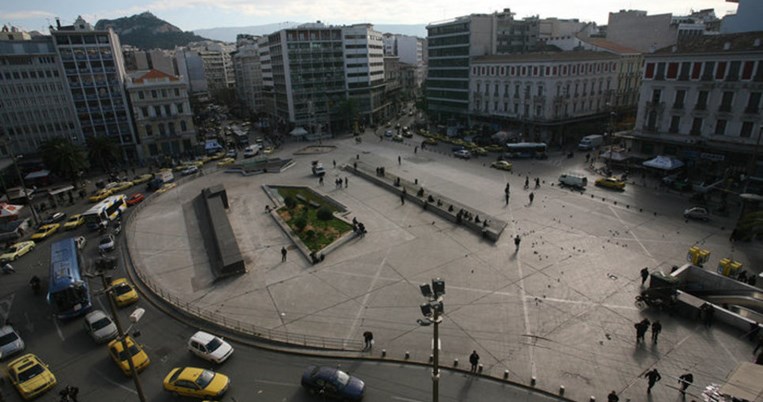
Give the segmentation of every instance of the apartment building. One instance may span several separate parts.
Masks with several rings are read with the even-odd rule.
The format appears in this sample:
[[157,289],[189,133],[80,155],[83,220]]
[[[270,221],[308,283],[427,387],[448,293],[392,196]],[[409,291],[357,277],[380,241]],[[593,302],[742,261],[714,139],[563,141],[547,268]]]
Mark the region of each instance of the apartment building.
[[383,37],[385,56],[396,56],[400,63],[407,65],[400,67],[405,70],[406,78],[403,83],[402,88],[402,94],[407,98],[411,99],[418,94],[426,75],[425,50],[425,40],[414,36],[386,33]]
[[84,138],[99,136],[111,138],[122,147],[124,161],[137,159],[137,143],[129,113],[126,94],[124,89],[125,69],[119,39],[112,29],[97,31],[88,23],[79,16],[71,26],[61,26],[59,22],[55,28],[51,27],[51,32],[57,56],[63,64],[63,70]]
[[34,154],[42,143],[52,138],[65,138],[77,144],[85,144],[77,115],[75,111],[64,70],[52,38],[48,36],[32,37],[27,33],[6,25],[0,33],[0,135],[8,140],[0,146],[0,155],[8,156],[10,150],[15,154]]
[[232,53],[232,58],[236,84],[235,88],[238,101],[251,113],[255,113],[263,111],[263,80],[258,41],[260,37],[258,36],[239,34],[237,40],[237,46],[236,51]]
[[[633,150],[647,155],[660,154],[675,156],[685,161],[689,167],[699,169],[708,174],[722,175],[727,167],[736,166],[745,172],[761,142],[762,129],[761,98],[763,94],[763,34],[758,32],[725,35],[705,36],[699,40],[683,43],[646,55],[635,129],[629,138]],[[759,162],[755,175],[763,179],[763,164]]]
[[187,84],[179,77],[157,70],[145,70],[130,73],[126,85],[132,109],[139,143],[137,150],[140,159],[157,157],[161,155],[178,157],[192,155],[198,150],[197,136],[193,121],[193,115],[189,99]]
[[621,57],[609,52],[576,51],[572,52],[537,53],[485,56],[473,58],[471,67],[470,100],[469,112],[478,121],[500,125],[511,132],[517,134],[518,140],[546,142],[550,144],[561,145],[576,142],[580,137],[592,133],[567,130],[575,123],[606,119],[612,111],[612,104],[616,98]]

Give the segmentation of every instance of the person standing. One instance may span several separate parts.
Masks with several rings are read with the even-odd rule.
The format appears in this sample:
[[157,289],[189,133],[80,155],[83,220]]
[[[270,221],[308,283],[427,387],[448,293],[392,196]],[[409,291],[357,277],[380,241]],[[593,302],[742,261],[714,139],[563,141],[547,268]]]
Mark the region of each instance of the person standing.
[[519,235],[516,235],[514,239],[515,247],[517,248],[514,250],[518,251],[520,246],[521,239]]
[[318,181],[319,186],[323,186],[323,182],[324,182],[323,176],[320,176],[319,179],[319,183]]
[[529,188],[529,176],[526,176],[525,182],[524,184],[524,188],[527,189]]
[[685,373],[679,377],[678,381],[680,385],[680,391],[682,395],[682,397],[685,397],[686,393],[686,389],[693,383],[693,375],[690,373]]
[[648,379],[648,387],[647,392],[650,393],[652,388],[656,383],[657,382],[661,380],[661,376],[657,369],[656,368],[647,372],[644,376],[644,377]]
[[509,203],[509,199],[510,197],[509,192],[506,192],[505,195],[505,204],[508,205]]
[[614,390],[613,389],[609,395],[608,394],[607,401],[610,402],[618,402],[619,400],[619,398]]
[[281,252],[282,258],[282,262],[285,262],[287,258],[287,249],[284,247],[282,247]]
[[540,180],[537,176],[535,179],[535,188],[539,188],[540,186]]
[[397,160],[398,158],[398,164],[401,165],[401,156],[398,156]]
[[405,188],[403,188],[403,190],[400,195],[401,205],[404,205],[405,203],[405,198],[407,194],[407,192]]
[[642,280],[641,284],[643,287],[645,283],[649,276],[649,271],[647,266],[640,271],[641,276],[641,280]]
[[634,325],[636,329],[637,334],[637,343],[646,341],[644,340],[645,334],[649,328],[650,324],[649,320],[645,318],[641,322],[637,323]]
[[529,203],[531,206],[534,200],[534,194],[532,191],[529,195]]
[[653,343],[657,344],[658,338],[658,337],[662,329],[662,326],[659,320],[656,320],[651,326]]
[[476,351],[477,350],[473,350],[473,351],[469,357],[469,361],[471,365],[470,373],[476,373],[480,357],[479,356]]
[[348,186],[348,179],[347,175],[344,179],[344,187],[347,188]]
[[336,162],[337,161],[333,160],[332,159],[333,167],[336,168]]
[[371,331],[366,331],[363,333],[364,341],[364,351],[372,349],[374,341],[373,340],[373,335]]

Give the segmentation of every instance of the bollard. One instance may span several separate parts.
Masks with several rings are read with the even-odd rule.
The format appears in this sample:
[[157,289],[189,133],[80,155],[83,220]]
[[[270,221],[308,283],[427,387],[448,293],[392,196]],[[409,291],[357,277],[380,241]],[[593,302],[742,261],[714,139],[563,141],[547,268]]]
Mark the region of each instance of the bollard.
[[478,370],[477,372],[481,374],[483,371],[483,364],[479,364],[478,366]]
[[559,391],[559,395],[562,396],[563,396],[565,392],[565,388],[564,385],[560,385]]
[[504,370],[503,379],[506,380],[508,379],[509,375],[509,370]]
[[410,358],[410,352],[408,351],[405,352],[405,357],[404,357],[406,360]]
[[531,386],[533,386],[533,388],[536,384],[536,378],[534,375],[531,379]]
[[433,356],[431,353],[429,356],[429,361],[430,363],[433,362]]
[[617,201],[614,201],[614,205],[617,205]]
[[381,353],[381,357],[383,358],[386,357],[387,351],[386,353],[386,349],[382,349]]
[[454,367],[457,367],[459,362],[458,358],[455,358],[453,364]]

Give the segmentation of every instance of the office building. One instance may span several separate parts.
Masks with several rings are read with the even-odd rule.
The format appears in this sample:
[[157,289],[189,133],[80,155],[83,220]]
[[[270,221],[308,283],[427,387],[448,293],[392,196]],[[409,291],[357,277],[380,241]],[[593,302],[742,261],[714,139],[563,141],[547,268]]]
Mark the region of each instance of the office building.
[[249,113],[254,114],[263,111],[263,80],[258,41],[260,37],[258,36],[239,34],[237,40],[237,46],[236,51],[232,53],[232,58],[236,84],[235,87],[237,100],[247,109]]

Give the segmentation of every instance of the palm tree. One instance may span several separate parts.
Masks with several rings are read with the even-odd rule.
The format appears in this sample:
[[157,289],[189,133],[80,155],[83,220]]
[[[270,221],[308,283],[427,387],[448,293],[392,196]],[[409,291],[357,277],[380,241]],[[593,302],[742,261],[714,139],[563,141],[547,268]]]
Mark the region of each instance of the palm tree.
[[91,164],[99,166],[104,172],[110,171],[114,160],[118,160],[120,153],[117,143],[111,138],[103,136],[96,136],[87,138],[88,156]]
[[54,138],[48,140],[41,144],[39,151],[45,164],[52,172],[61,177],[70,180],[76,188],[81,172],[88,168],[89,166],[85,153],[81,148],[64,138]]

